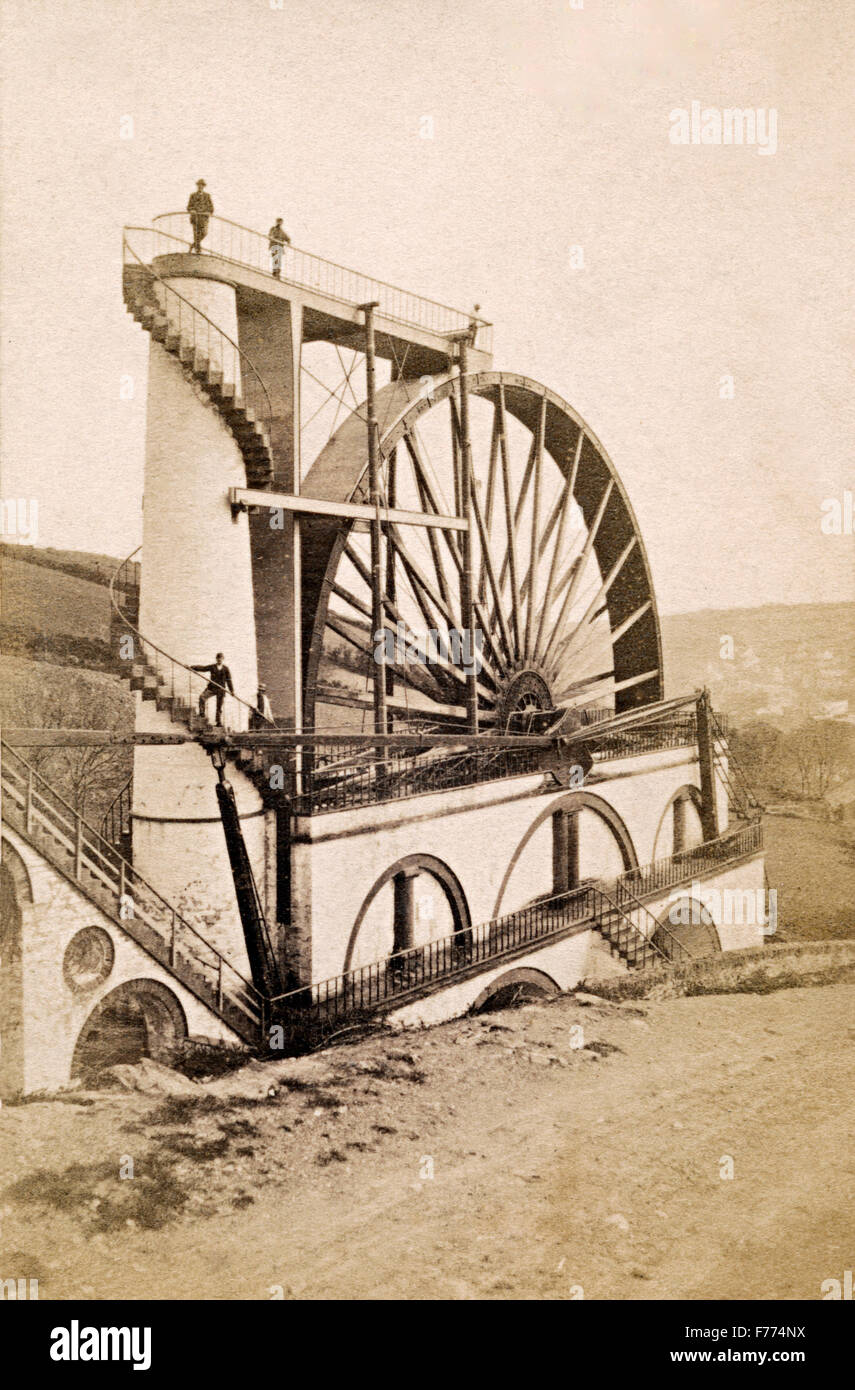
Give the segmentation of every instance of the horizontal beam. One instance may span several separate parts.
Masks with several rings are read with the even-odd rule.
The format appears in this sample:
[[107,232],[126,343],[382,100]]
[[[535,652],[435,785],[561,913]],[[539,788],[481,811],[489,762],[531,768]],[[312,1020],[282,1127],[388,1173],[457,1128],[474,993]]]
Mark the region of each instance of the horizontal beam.
[[[334,518],[370,521],[376,519],[377,509],[368,504],[332,501],[285,493],[253,489],[230,488],[229,499],[233,514],[256,507]],[[465,519],[450,516],[379,507],[380,521],[403,525],[410,525],[462,532],[468,531],[468,523]]]

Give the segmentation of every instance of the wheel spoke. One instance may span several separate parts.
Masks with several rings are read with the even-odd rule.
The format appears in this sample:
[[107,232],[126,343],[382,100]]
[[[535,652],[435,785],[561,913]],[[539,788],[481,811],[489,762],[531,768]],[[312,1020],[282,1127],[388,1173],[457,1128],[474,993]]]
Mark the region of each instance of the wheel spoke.
[[602,582],[580,621],[576,626],[559,644],[555,651],[555,660],[557,661],[561,652],[569,654],[572,649],[574,640],[579,632],[584,630],[593,620],[610,589],[630,554],[636,546],[637,539],[634,535],[627,544],[605,578]]
[[542,401],[534,436],[533,445],[535,453],[529,570],[527,578],[528,596],[526,607],[526,620],[524,653],[526,662],[530,660],[532,652],[532,641],[535,605],[537,600],[537,570],[539,558],[539,532],[544,440],[546,416],[546,401],[545,396]]
[[564,597],[558,620],[547,643],[543,659],[546,663],[550,652],[563,634],[563,629],[581,580],[588,559],[595,543],[599,529],[614,487],[613,479],[609,479],[581,552],[577,560],[567,573],[570,577],[570,582]]
[[584,431],[580,428],[577,440],[572,464],[567,476],[563,493],[553,512],[553,517],[558,516],[557,528],[552,555],[534,649],[534,660],[537,661],[543,637],[544,630],[552,606],[554,582],[563,542],[567,519],[572,501],[584,437]]

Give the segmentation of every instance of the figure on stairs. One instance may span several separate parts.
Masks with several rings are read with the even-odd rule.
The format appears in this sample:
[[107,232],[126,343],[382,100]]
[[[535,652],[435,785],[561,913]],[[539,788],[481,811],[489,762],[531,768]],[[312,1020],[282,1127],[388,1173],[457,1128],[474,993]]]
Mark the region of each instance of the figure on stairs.
[[255,708],[250,716],[250,729],[259,729],[268,727],[274,724],[271,704],[266,692],[266,686],[265,682],[259,682]]
[[201,243],[207,233],[209,219],[214,211],[214,206],[210,195],[204,191],[206,187],[205,181],[200,179],[197,183],[196,190],[190,195],[187,208],[193,230],[193,252],[201,255]]
[[205,718],[207,711],[207,702],[213,695],[216,699],[216,725],[222,725],[222,710],[226,692],[234,694],[232,678],[229,668],[224,664],[224,654],[218,651],[215,664],[203,665],[192,665],[191,670],[207,673],[209,677],[208,684],[199,696],[199,714]]

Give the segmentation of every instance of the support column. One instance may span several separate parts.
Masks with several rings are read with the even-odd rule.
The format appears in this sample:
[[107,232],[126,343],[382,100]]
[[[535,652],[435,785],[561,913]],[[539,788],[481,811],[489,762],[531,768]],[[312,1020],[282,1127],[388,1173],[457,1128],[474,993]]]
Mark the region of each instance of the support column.
[[679,854],[686,848],[686,825],[688,798],[684,795],[679,795],[673,804],[673,821],[672,854]]
[[696,707],[697,715],[697,730],[701,799],[701,820],[704,840],[715,839],[718,834],[714,734],[712,725],[709,692],[706,688],[699,693]]
[[579,846],[579,811],[560,809],[553,814],[553,892],[557,894],[570,891],[578,886],[580,871]]
[[416,872],[402,870],[394,876],[393,882],[394,896],[394,923],[393,953],[409,950],[415,943],[414,883]]
[[[380,509],[382,503],[376,407],[376,384],[374,314],[377,302],[373,301],[359,306],[365,317],[365,344],[367,408],[369,501],[376,511],[370,523],[372,598],[372,629],[370,640],[375,646],[375,669],[372,680],[374,713],[374,731],[379,734],[387,734],[386,691],[383,642],[379,635],[384,627],[384,616],[382,558],[383,537]],[[385,770],[378,748],[378,774]]]
[[[274,717],[282,727],[299,731],[302,725],[301,581],[300,521],[295,513],[263,507],[250,515],[250,528],[259,679],[265,682]],[[268,392],[272,411],[271,440],[274,463],[273,488],[297,495],[300,490],[300,365],[302,341],[302,304],[269,296],[246,296],[237,293],[239,345],[256,368]]]
[[458,340],[460,419],[461,444],[460,449],[460,515],[467,523],[467,529],[463,534],[463,561],[461,577],[461,598],[462,620],[468,635],[468,643],[464,637],[464,650],[470,654],[472,670],[466,676],[466,696],[468,732],[478,733],[478,699],[477,674],[474,668],[474,657],[476,650],[473,616],[473,598],[474,590],[471,529],[472,525],[471,491],[472,483],[471,441],[470,436],[468,390],[465,379],[468,371],[468,335],[462,335]]

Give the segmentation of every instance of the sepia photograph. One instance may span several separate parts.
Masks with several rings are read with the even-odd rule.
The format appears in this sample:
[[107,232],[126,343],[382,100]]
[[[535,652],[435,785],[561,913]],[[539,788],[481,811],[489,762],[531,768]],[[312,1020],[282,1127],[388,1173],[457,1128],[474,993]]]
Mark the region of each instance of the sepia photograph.
[[818,1372],[841,1317],[809,1306],[855,1298],[855,406],[853,400],[855,8],[834,0],[65,0],[2,0],[0,335],[0,754],[0,1297],[7,1323],[31,1317],[30,1368],[99,1361],[158,1374],[191,1302],[216,1340],[216,1304],[242,1304],[247,1338],[291,1328],[276,1302],[575,1302],[571,1336],[627,1334],[613,1365],[799,1363]]

